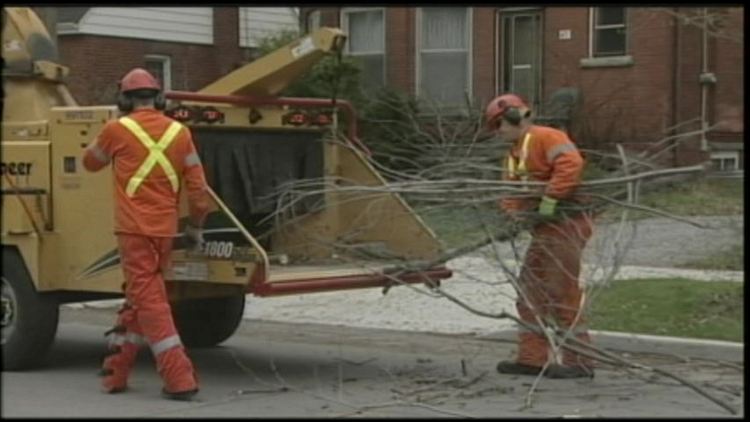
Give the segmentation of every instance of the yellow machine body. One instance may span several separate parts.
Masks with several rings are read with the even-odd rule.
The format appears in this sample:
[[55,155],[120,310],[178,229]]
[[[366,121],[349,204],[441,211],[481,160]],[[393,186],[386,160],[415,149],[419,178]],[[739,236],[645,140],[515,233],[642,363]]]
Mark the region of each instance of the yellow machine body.
[[[122,293],[123,277],[113,231],[113,182],[109,170],[91,174],[82,168],[83,149],[92,142],[105,123],[120,116],[115,106],[78,107],[63,81],[68,69],[54,62],[56,54],[43,24],[29,8],[4,8],[6,24],[3,30],[3,82],[6,93],[2,131],[2,249],[13,248],[21,255],[37,292],[79,292],[66,301]],[[441,251],[435,235],[397,194],[345,194],[332,191],[322,195],[325,205],[293,218],[277,220],[263,240],[253,213],[243,221],[224,200],[228,193],[216,166],[202,157],[216,198],[216,216],[226,225],[207,229],[207,246],[202,252],[176,246],[172,259],[173,266],[166,276],[171,300],[234,294],[241,291],[261,295],[286,294],[385,285],[389,281],[381,275],[384,268],[410,260],[435,260]],[[273,97],[323,57],[342,48],[345,38],[339,29],[322,28],[211,83],[192,97],[167,93],[170,114],[191,128],[202,155],[211,148],[219,154],[233,155],[221,150],[221,142],[235,142],[239,137],[259,145],[255,160],[263,160],[263,142],[270,146],[276,139],[299,138],[292,149],[311,151],[318,157],[316,176],[336,178],[365,186],[384,185],[382,178],[358,149],[328,140],[335,117],[321,125],[299,124],[288,119],[297,112],[308,117],[326,112],[325,107],[252,100]],[[347,255],[332,244],[377,245],[391,257],[369,267],[343,259]],[[211,240],[213,234],[231,233],[235,241]],[[184,194],[181,215],[187,215]],[[254,141],[256,136],[269,141]]]

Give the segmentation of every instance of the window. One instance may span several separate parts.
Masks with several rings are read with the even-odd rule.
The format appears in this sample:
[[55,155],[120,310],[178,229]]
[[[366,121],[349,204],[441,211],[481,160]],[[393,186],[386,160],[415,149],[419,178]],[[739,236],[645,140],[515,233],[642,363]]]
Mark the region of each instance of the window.
[[712,167],[714,171],[727,172],[735,171],[739,170],[739,153],[736,151],[720,151],[716,152],[712,152],[711,157]]
[[385,32],[384,9],[360,8],[342,8],[342,26],[347,34],[346,53],[356,59],[361,67],[361,83],[366,90],[385,86]]
[[627,39],[626,35],[627,31],[626,22],[627,9],[623,7],[596,7],[590,9],[591,26],[590,43],[590,57],[599,57],[622,56],[626,55],[627,49]]
[[320,10],[310,11],[307,15],[307,20],[306,24],[307,32],[309,33],[313,32],[321,27],[321,14]]
[[465,103],[466,95],[471,96],[470,65],[470,41],[471,37],[469,8],[445,7],[419,8],[417,30],[417,95],[430,100],[436,101],[445,106],[459,106]]
[[155,77],[159,82],[164,91],[171,90],[171,60],[169,56],[157,55],[147,55],[145,58],[145,69]]
[[500,68],[500,92],[513,92],[530,102],[532,109],[539,110],[541,93],[541,66],[542,58],[541,13],[534,11],[512,13],[502,12],[502,38],[498,41],[501,51],[502,66]]
[[291,32],[295,33],[295,38],[299,34],[301,25],[299,12],[299,8],[291,7],[239,7],[239,46],[242,48],[257,48],[263,40],[271,37],[275,37],[285,32]]

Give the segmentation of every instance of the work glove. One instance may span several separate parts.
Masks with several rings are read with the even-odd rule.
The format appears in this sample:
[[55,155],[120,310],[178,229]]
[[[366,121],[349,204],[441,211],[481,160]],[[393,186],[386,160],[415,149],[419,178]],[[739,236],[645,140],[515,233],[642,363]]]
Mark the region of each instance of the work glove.
[[188,223],[185,227],[184,233],[185,233],[188,243],[193,245],[195,251],[199,252],[203,250],[204,243],[203,234],[203,230]]
[[538,208],[538,212],[541,216],[546,218],[553,217],[554,215],[558,200],[547,196],[543,196],[541,200]]

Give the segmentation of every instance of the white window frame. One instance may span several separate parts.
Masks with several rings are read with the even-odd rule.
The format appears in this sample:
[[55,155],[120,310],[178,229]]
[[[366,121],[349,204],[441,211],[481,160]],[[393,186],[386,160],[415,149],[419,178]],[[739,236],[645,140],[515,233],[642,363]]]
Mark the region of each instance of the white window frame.
[[[728,172],[737,171],[740,169],[739,162],[739,151],[715,151],[710,154],[710,160],[712,161],[717,160],[721,161],[719,167],[713,169],[714,171],[723,172]],[[731,164],[728,166],[731,168],[725,168],[724,164],[727,159]]]
[[[630,31],[628,31],[628,17],[629,7],[623,7],[624,24],[596,25],[596,10],[600,7],[589,7],[589,32],[588,55],[589,58],[603,59],[614,57],[629,57],[628,50],[629,52],[630,35]],[[614,29],[617,28],[624,28],[625,32],[625,39],[624,52],[616,55],[604,55],[596,56],[594,50],[594,42],[597,30],[608,29]]]
[[163,83],[162,90],[165,91],[171,90],[172,85],[171,68],[171,57],[166,55],[153,54],[149,54],[144,56],[144,62],[149,61],[157,61],[161,63],[162,67]]
[[[467,19],[466,23],[467,39],[466,54],[467,52],[467,73],[466,90],[470,101],[474,99],[473,88],[473,16],[474,8],[470,7],[466,7]],[[421,80],[421,56],[422,30],[423,8],[417,8],[415,31],[415,70],[416,74],[415,79],[415,94],[418,98],[422,93],[420,92]],[[433,49],[428,52],[457,52],[460,50],[452,49],[446,50],[444,49]]]
[[[342,7],[340,10],[340,20],[342,29],[348,36],[349,32],[349,22],[348,13],[380,11],[382,13],[383,21],[383,49],[381,53],[383,57],[383,66],[382,73],[383,77],[381,82],[381,86],[385,87],[387,79],[387,47],[386,43],[387,29],[387,17],[386,8],[382,7]],[[350,43],[345,43],[344,53],[350,56],[355,57],[362,55],[368,56],[377,54],[372,52],[362,53],[352,53],[350,50]]]
[[[539,67],[538,71],[540,75],[535,87],[538,102],[531,107],[537,111],[542,111],[543,104],[543,86],[544,78],[543,74],[544,64],[544,16],[543,9],[539,7],[512,7],[500,9],[496,11],[495,20],[496,25],[495,32],[495,39],[498,43],[500,39],[499,35],[504,29],[504,20],[510,13],[516,17],[521,16],[538,17],[539,21],[539,34],[537,58]],[[510,87],[504,85],[504,80],[506,75],[505,66],[505,58],[506,54],[504,40],[499,45],[495,47],[495,63],[496,67],[495,76],[495,93],[498,95],[504,92],[508,92]],[[533,102],[534,98],[527,98],[527,101]]]
[[294,16],[293,22],[283,23],[275,22],[272,28],[265,28],[257,34],[252,31],[259,28],[254,28],[250,21],[263,22],[261,19],[252,19],[255,17],[254,12],[257,12],[258,7],[239,7],[238,20],[238,45],[240,48],[257,49],[259,46],[259,41],[264,38],[275,35],[282,31],[291,31],[297,34],[304,30],[304,26],[301,21],[299,7],[286,7]]
[[307,13],[306,20],[306,29],[309,34],[313,32],[321,27],[321,13],[320,9],[315,9]]

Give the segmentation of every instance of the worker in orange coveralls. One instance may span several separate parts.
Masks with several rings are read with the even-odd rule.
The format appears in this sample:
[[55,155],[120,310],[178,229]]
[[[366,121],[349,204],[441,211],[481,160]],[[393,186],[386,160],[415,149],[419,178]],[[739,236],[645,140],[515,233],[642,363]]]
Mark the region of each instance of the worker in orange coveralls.
[[[556,209],[559,200],[576,201],[575,191],[579,183],[585,162],[575,145],[564,132],[552,128],[531,124],[531,111],[521,98],[511,93],[496,97],[487,105],[485,116],[487,125],[501,141],[513,143],[506,161],[505,180],[546,181],[546,186],[533,197],[502,198],[500,207],[518,222],[532,218],[542,220],[531,229],[532,239],[524,260],[519,279],[521,293],[515,302],[520,319],[532,327],[539,327],[535,313],[543,320],[550,318],[555,320],[559,328],[570,332],[579,340],[589,344],[590,340],[583,316],[579,315],[582,292],[578,282],[582,252],[593,231],[592,216],[588,211],[565,215]],[[496,368],[500,373],[538,375],[550,358],[550,348],[544,335],[519,325],[519,350],[516,361],[501,361]],[[593,377],[593,366],[591,360],[564,348],[561,365],[552,360],[544,375],[551,378],[568,378]]]
[[178,204],[181,180],[185,183],[190,211],[185,233],[189,240],[199,245],[203,243],[201,227],[211,206],[204,172],[188,128],[162,114],[165,103],[158,81],[145,70],[136,67],[121,79],[118,106],[125,116],[107,123],[94,143],[87,147],[83,159],[85,169],[97,172],[113,161],[115,216],[115,232],[126,282],[124,286],[126,301],[118,316],[116,326],[106,334],[112,334],[109,344],[110,354],[104,359],[102,371],[104,392],[114,393],[126,390],[129,373],[134,365],[139,346],[145,340],[155,357],[157,370],[163,381],[163,397],[176,400],[191,400],[199,388],[192,363],[186,353],[174,324],[162,273],[168,267],[172,244],[178,228]]

